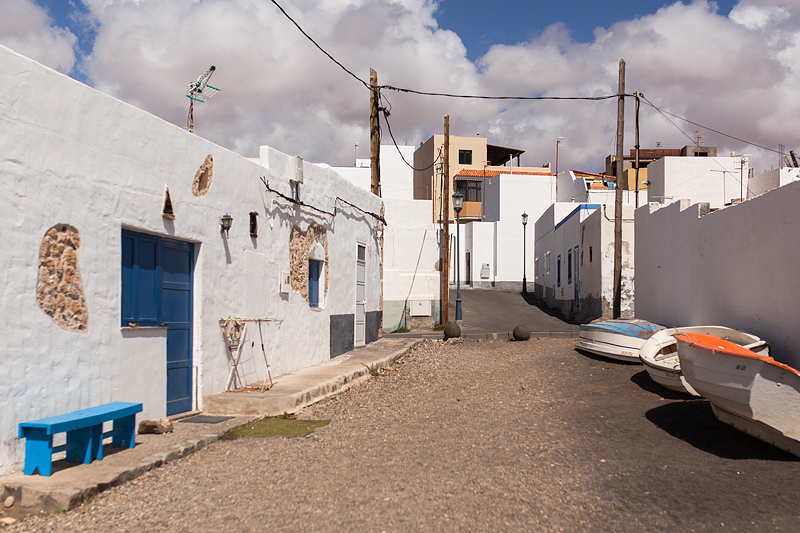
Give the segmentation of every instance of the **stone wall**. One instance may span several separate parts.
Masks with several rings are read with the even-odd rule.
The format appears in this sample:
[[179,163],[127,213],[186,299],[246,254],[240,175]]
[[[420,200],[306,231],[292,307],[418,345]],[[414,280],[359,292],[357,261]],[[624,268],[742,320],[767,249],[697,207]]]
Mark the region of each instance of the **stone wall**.
[[325,285],[324,300],[327,300],[329,284],[329,273],[328,267],[329,256],[327,230],[313,221],[304,233],[296,224],[292,229],[290,237],[290,278],[292,290],[301,294],[306,301],[308,301],[309,250],[316,243],[320,243],[325,251]]
[[80,237],[77,229],[68,225],[60,224],[49,229],[44,237],[40,248],[38,278],[36,296],[39,308],[52,319],[55,324],[68,331],[79,332],[88,332],[88,314],[78,262],[78,252],[80,245]]

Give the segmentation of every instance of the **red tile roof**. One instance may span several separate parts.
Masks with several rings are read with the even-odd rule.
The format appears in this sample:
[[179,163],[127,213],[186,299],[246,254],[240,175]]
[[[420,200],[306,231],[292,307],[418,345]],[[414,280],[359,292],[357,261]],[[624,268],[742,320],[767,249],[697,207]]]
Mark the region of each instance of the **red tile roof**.
[[493,177],[502,174],[507,175],[509,174],[520,175],[554,176],[555,175],[551,172],[516,171],[516,170],[501,171],[493,169],[474,169],[466,168],[459,171],[454,177]]

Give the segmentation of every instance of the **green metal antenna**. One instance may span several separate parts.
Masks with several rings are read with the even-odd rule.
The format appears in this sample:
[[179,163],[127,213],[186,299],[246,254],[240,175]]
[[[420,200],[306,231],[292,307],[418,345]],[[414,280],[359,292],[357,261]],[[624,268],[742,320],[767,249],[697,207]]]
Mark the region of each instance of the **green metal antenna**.
[[198,78],[196,82],[190,83],[186,95],[190,100],[190,105],[188,119],[188,128],[190,133],[193,133],[193,118],[194,102],[204,103],[220,91],[219,88],[209,85],[208,82],[211,76],[215,72],[216,68],[213,64],[205,73]]

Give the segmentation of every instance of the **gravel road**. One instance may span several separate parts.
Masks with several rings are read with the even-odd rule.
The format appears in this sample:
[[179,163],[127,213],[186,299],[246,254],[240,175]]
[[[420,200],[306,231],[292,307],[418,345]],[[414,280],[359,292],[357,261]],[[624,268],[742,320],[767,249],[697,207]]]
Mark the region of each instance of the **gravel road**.
[[426,341],[383,375],[301,412],[303,418],[325,418],[333,421],[309,437],[298,439],[246,439],[217,443],[98,496],[92,503],[65,514],[31,517],[7,529],[21,531],[623,531],[796,531],[800,516],[797,485],[800,461],[716,421],[706,401],[681,398],[650,382],[641,366],[616,363],[576,353],[572,339],[532,340],[528,342]]

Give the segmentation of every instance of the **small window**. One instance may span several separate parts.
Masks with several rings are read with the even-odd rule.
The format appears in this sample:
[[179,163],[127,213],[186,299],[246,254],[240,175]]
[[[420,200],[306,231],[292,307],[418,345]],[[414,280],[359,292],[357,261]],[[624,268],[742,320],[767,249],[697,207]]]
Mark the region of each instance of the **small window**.
[[568,252],[567,262],[568,276],[568,284],[572,284],[572,252],[570,249]]
[[535,278],[533,279],[538,279],[539,275],[539,259],[537,258],[535,259],[534,270]]
[[557,286],[561,288],[561,255],[557,255]]
[[254,211],[249,213],[250,219],[250,236],[256,238],[258,237],[258,226],[257,219],[258,213]]
[[319,308],[319,284],[321,268],[321,261],[310,259],[309,262],[308,294],[309,306],[313,308]]
[[473,180],[456,180],[456,188],[458,192],[462,193],[464,202],[481,202],[481,181]]
[[472,150],[459,150],[459,164],[464,165],[472,165]]
[[545,255],[546,270],[546,274],[549,275],[551,271],[550,254],[549,250]]
[[357,253],[358,257],[357,256],[358,261],[362,261],[362,262],[366,260],[366,247],[363,245],[359,244]]
[[591,263],[593,261],[593,257],[592,248],[590,245],[589,250],[589,262]]

